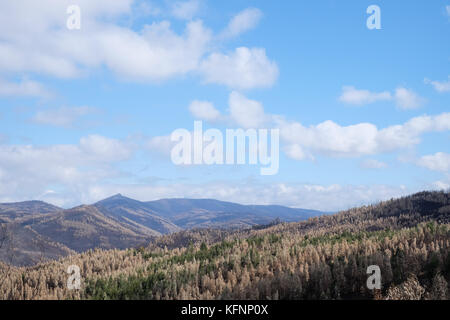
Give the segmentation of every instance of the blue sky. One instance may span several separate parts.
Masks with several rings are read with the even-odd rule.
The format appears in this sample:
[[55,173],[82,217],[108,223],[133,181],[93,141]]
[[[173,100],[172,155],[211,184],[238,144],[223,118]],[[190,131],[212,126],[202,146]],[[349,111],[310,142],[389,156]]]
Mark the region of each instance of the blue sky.
[[[0,202],[40,199],[66,207],[96,201],[118,192],[143,201],[169,197],[213,198],[244,203],[275,204],[326,210],[337,210],[378,201],[426,189],[448,189],[450,185],[450,1],[285,1],[281,4],[273,1],[166,1],[100,0],[44,1],[39,4],[25,0],[0,3]],[[250,128],[255,119],[262,119],[253,127],[281,129],[279,174],[261,177],[258,165],[226,166],[221,165],[175,166],[170,159],[170,134],[177,128],[193,129],[194,120],[201,120],[208,128]],[[81,30],[69,30],[66,26],[68,5],[79,5],[81,16]],[[366,25],[368,5],[378,5],[381,13],[381,30],[369,30]],[[207,107],[195,111],[195,102]]]

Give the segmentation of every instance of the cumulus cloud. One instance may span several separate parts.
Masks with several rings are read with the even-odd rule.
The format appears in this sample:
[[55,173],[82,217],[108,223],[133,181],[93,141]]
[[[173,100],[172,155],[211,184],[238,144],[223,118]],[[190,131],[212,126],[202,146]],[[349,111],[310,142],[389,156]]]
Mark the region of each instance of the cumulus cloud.
[[422,166],[431,170],[445,172],[449,172],[450,170],[450,154],[441,152],[439,152],[432,155],[426,155],[421,157],[418,161],[418,165]]
[[[229,119],[232,124],[244,128],[279,128],[282,145],[282,149],[288,157],[296,160],[313,159],[318,155],[322,155],[330,157],[359,157],[398,151],[414,147],[420,143],[422,134],[433,132],[442,132],[450,130],[450,112],[432,116],[425,115],[412,118],[403,124],[393,125],[383,128],[379,128],[374,124],[366,122],[343,126],[333,121],[328,120],[315,125],[305,126],[299,122],[289,120],[282,116],[266,113],[261,102],[250,99],[241,93],[234,91],[229,94],[229,114],[224,115],[222,119]],[[380,168],[386,164],[370,160],[363,164],[367,167]],[[216,115],[214,111],[208,107],[203,107]]]
[[387,101],[392,99],[391,93],[387,91],[376,93],[377,92],[372,92],[368,90],[359,90],[352,86],[344,86],[342,89],[342,93],[339,99],[342,102],[355,105],[359,105],[359,106],[368,104],[373,103],[379,101]]
[[200,71],[207,83],[211,83],[222,84],[232,88],[241,89],[248,89],[262,87],[269,87],[273,85],[277,79],[279,72],[277,64],[267,58],[265,49],[240,47],[228,54],[214,53],[207,57],[201,64]]
[[[233,91],[229,94],[228,107],[228,114],[222,114],[217,110],[211,102],[206,101],[194,100],[189,106],[189,110],[194,117],[198,120],[203,120],[209,122],[215,122],[219,121],[234,126],[247,129],[251,127],[255,129],[272,125],[272,121],[275,117],[264,112],[264,108],[260,102],[250,99],[238,92]],[[175,143],[171,139],[170,135],[154,136],[146,141],[146,149],[152,152],[156,152],[165,156],[170,155],[171,150]]]
[[206,50],[208,44],[211,38],[211,31],[204,27],[202,21],[192,21],[187,24],[183,35],[178,35],[172,30],[170,22],[166,21],[146,25],[142,31],[142,35],[138,35],[128,30],[114,28],[106,31],[98,40],[103,48],[104,55],[103,60],[106,65],[122,77],[139,80],[163,80],[175,76],[184,74],[196,70],[199,63]]
[[150,138],[146,144],[146,149],[151,152],[155,152],[165,156],[170,156],[172,148],[175,144],[171,139],[171,138],[170,134],[165,136],[157,136]]
[[205,101],[193,100],[189,106],[189,110],[191,113],[196,119],[210,121],[214,121],[218,120],[221,116],[221,112],[217,110],[211,102]]
[[233,17],[224,31],[222,32],[221,37],[226,38],[233,37],[237,36],[254,28],[257,26],[263,15],[260,9],[254,8],[248,8],[238,13],[238,14]]
[[236,124],[245,128],[258,128],[265,124],[269,120],[269,116],[265,114],[264,109],[261,103],[257,101],[249,99],[240,93],[233,91],[229,97],[229,109],[231,118]]
[[450,76],[449,76],[447,81],[435,81],[427,79],[424,80],[425,83],[430,84],[433,86],[436,91],[442,93],[446,92],[450,92]]
[[[31,72],[65,78],[78,77],[98,68],[106,67],[119,77],[128,80],[146,82],[163,81],[170,78],[192,74],[201,74],[207,82],[242,88],[264,87],[272,85],[277,78],[278,70],[275,64],[267,58],[264,49],[240,48],[228,55],[218,52],[211,54],[211,48],[217,47],[217,39],[209,28],[205,27],[201,20],[191,20],[198,8],[199,1],[194,0],[175,3],[172,8],[172,15],[189,20],[181,32],[175,31],[170,22],[165,20],[144,25],[141,30],[136,31],[120,24],[121,18],[132,16],[134,11],[134,0],[98,1],[80,0],[77,4],[82,8],[81,30],[67,30],[66,25],[66,10],[69,4],[74,4],[69,0],[43,0],[38,3],[32,0],[0,1],[0,72],[18,73]],[[254,23],[250,21],[248,25],[243,22],[242,17],[253,17],[256,11],[251,10],[235,17],[230,24],[234,33],[242,32]],[[233,78],[228,80],[230,73],[216,63],[226,63],[225,68],[232,68]]]
[[85,106],[79,107],[62,107],[55,109],[40,110],[36,113],[32,119],[32,121],[39,124],[56,126],[65,127],[69,127],[73,125],[77,120],[86,115],[96,112],[96,109],[91,107]]
[[87,155],[86,157],[92,161],[105,162],[122,161],[127,159],[131,157],[132,151],[132,146],[116,139],[113,139],[98,135],[88,135],[90,136],[80,138],[79,151]]
[[60,77],[71,77],[79,74],[78,64],[86,66],[93,62],[97,62],[102,59],[102,51],[95,42],[102,36],[102,29],[110,24],[105,21],[130,13],[132,0],[118,0],[113,2],[106,0],[93,1],[87,0],[81,0],[76,3],[82,8],[82,30],[78,32],[72,32],[66,28],[66,20],[68,16],[65,10],[74,3],[69,0],[54,1],[50,0],[45,0],[38,2],[30,0],[20,0],[16,1],[1,1],[0,6],[0,70],[10,72],[38,72]]
[[291,152],[287,154],[295,157],[293,159],[301,160],[304,158],[313,158],[316,153],[332,156],[355,156],[375,153],[376,144],[377,129],[375,125],[368,123],[363,123],[347,126],[341,126],[332,121],[328,120],[315,126],[306,127],[297,122],[286,122],[282,121],[280,124],[280,131],[281,137],[286,143]]
[[4,96],[8,97],[10,96],[41,97],[45,98],[51,95],[49,91],[40,83],[32,80],[24,79],[18,82],[9,82],[4,80],[0,78],[0,96]]
[[389,91],[377,92],[373,92],[366,90],[357,89],[353,86],[343,86],[341,95],[338,100],[344,103],[360,106],[369,104],[380,101],[388,101],[395,100],[397,107],[404,110],[415,109],[421,106],[425,103],[425,99],[421,97],[413,91],[409,89],[402,87],[398,87],[392,95]]
[[390,126],[382,129],[377,128],[374,124],[368,123],[362,123],[346,126],[342,126],[330,120],[314,125],[307,127],[297,122],[289,122],[283,119],[277,119],[281,137],[290,151],[287,154],[298,160],[309,158],[313,158],[315,154],[320,154],[333,157],[355,157],[395,151],[411,147],[417,145],[420,141],[421,135],[428,132],[440,132],[450,130],[450,113],[444,113],[434,116],[421,116],[413,118],[403,124]]
[[114,167],[115,163],[129,159],[133,153],[133,149],[128,143],[97,135],[90,135],[80,139],[79,144],[67,144],[43,146],[21,145],[0,145],[0,192],[3,201],[16,200],[27,200],[39,197],[51,188],[64,192],[65,201],[74,201],[70,198],[76,199],[84,194],[86,186],[92,183],[99,183],[106,179],[118,176],[120,172]]
[[401,87],[398,87],[395,92],[395,100],[398,107],[405,110],[414,109],[418,108],[424,104],[425,100],[413,91],[409,89]]

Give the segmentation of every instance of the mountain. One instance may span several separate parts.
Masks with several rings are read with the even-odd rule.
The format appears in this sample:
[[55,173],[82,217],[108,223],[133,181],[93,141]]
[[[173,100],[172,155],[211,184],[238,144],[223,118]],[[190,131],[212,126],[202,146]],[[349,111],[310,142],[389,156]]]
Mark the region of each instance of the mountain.
[[21,217],[33,215],[40,215],[49,213],[53,213],[64,210],[56,206],[46,203],[42,201],[24,201],[26,202],[6,203],[0,203],[0,222],[7,222]]
[[42,217],[34,221],[30,227],[39,234],[64,245],[73,250],[80,252],[95,248],[110,249],[117,248],[122,249],[130,247],[134,247],[145,244],[151,236],[155,236],[158,234],[149,230],[141,231],[144,229],[110,219],[93,206],[80,206],[78,207]]
[[175,232],[182,229],[169,220],[164,218],[155,211],[150,208],[146,203],[122,196],[121,193],[98,202],[92,205],[107,217],[127,225],[131,228],[135,228],[139,229],[141,233],[153,236]]
[[47,260],[51,260],[77,253],[61,243],[56,242],[49,238],[40,234],[31,228],[29,224],[25,223],[15,223],[8,223],[6,229],[0,230],[0,239],[4,230],[9,238],[0,245],[0,260],[9,264],[22,266],[23,265],[32,265]]
[[110,249],[116,248],[121,249],[140,246],[147,244],[153,236],[160,235],[156,231],[142,227],[134,227],[129,224],[119,222],[104,215],[92,206],[82,206],[67,210],[62,210],[51,213],[24,216],[14,219],[10,218],[6,226],[9,237],[6,245],[0,247],[0,260],[16,265],[31,265],[47,259],[54,259],[95,248]]
[[320,215],[325,213],[319,211],[303,209],[298,209],[281,206],[271,205],[244,205],[210,199],[164,199],[160,200],[146,202],[147,208],[165,217],[183,229],[189,229],[195,227],[248,227],[260,224],[266,224],[277,218],[286,222],[291,222],[305,220],[311,217]]
[[163,199],[154,201],[142,202],[118,194],[93,204],[96,208],[110,218],[127,223],[142,225],[156,231],[160,234],[166,234],[195,227],[249,227],[255,225],[268,223],[277,218],[286,222],[299,221],[323,214],[323,212],[313,210],[289,208],[289,207],[271,205],[267,206],[261,205],[244,205],[211,199]]
[[251,206],[209,199],[166,199],[146,202],[138,201],[118,194],[90,205],[83,205],[65,210],[41,201],[31,201],[16,203],[0,204],[0,224],[6,225],[11,239],[10,246],[13,250],[8,250],[6,246],[0,247],[0,260],[19,265],[30,265],[45,259],[54,259],[74,253],[96,248],[107,249],[122,249],[147,245],[156,237],[194,228],[244,228],[267,224],[277,218],[286,222],[303,220],[323,213],[318,211],[288,208],[281,206]]

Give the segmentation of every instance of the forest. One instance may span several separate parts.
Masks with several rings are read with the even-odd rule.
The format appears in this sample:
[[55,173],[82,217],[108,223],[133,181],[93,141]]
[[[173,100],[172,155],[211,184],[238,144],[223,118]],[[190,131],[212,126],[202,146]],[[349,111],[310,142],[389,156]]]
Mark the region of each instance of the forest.
[[[330,299],[449,300],[450,262],[450,196],[448,192],[422,192],[410,196],[352,209],[335,214],[312,218],[299,223],[285,223],[278,221],[267,225],[235,230],[217,229],[199,229],[179,232],[159,237],[146,246],[121,250],[91,250],[54,261],[46,261],[31,267],[16,267],[0,264],[0,299],[16,300],[29,299],[92,299],[96,300],[113,299],[182,299],[267,299],[271,300]],[[380,266],[382,289],[367,289],[367,267],[371,265]],[[82,286],[79,290],[71,290],[67,285],[68,267],[74,265],[79,266]]]

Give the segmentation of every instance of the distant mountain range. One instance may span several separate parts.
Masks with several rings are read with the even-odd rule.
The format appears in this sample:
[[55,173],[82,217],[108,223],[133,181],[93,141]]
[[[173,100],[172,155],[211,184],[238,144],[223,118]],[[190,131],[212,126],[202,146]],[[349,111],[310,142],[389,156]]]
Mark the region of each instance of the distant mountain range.
[[288,222],[299,221],[324,214],[324,212],[273,205],[243,205],[210,199],[166,199],[145,202],[139,201],[118,194],[91,205],[84,205],[69,209],[63,209],[41,201],[30,201],[15,203],[0,204],[0,223],[6,223],[12,237],[9,248],[5,245],[0,250],[0,260],[19,265],[29,265],[48,258],[53,259],[74,253],[96,248],[109,249],[116,248],[121,249],[145,245],[155,237],[193,228],[242,228],[269,223],[275,219]]

